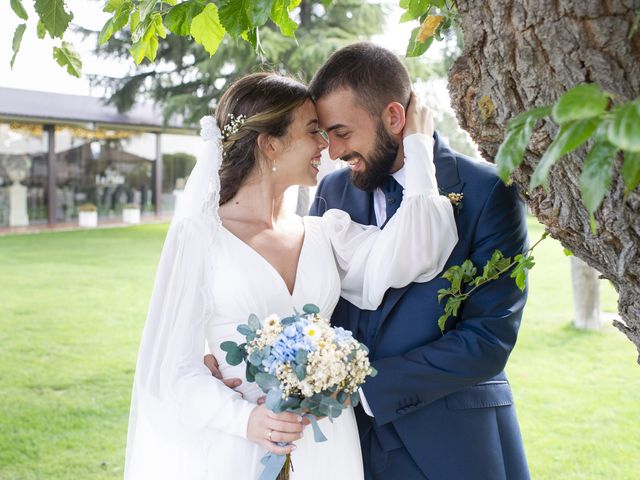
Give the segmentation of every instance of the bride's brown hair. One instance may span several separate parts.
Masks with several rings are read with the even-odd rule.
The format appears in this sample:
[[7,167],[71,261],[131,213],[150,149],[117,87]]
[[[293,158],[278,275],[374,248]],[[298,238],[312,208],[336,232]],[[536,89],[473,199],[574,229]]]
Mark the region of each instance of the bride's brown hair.
[[242,116],[246,119],[236,130],[223,138],[223,159],[220,171],[221,188],[220,193],[220,206],[234,197],[252,170],[259,166],[257,161],[258,137],[262,133],[275,137],[284,137],[293,119],[293,111],[311,97],[307,87],[294,79],[274,73],[262,72],[244,76],[233,83],[220,98],[215,115],[218,126],[224,134],[224,127]]

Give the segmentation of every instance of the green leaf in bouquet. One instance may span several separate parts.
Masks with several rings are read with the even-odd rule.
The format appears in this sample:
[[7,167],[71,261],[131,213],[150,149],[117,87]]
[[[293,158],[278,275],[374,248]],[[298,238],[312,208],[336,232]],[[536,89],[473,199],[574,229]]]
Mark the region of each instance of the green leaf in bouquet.
[[247,380],[247,382],[251,383],[255,382],[255,375],[262,370],[255,366],[250,363],[247,363],[245,375]]
[[307,351],[303,349],[299,349],[296,353],[295,358],[296,363],[301,366],[307,365],[306,364],[308,359],[308,355]]
[[272,390],[279,390],[279,381],[275,376],[265,372],[258,372],[255,376],[255,380],[258,385],[262,391],[266,393]]
[[349,396],[349,395],[346,391],[342,390],[344,391],[340,391],[337,396],[337,400],[340,404],[344,404],[348,398]]
[[289,396],[287,399],[281,401],[280,404],[280,408],[284,411],[294,411],[300,408],[301,400],[298,398]]
[[378,372],[372,365],[371,367],[370,366],[371,370],[369,377],[373,377],[377,376]]
[[360,396],[358,391],[357,391],[351,394],[351,404],[354,408],[355,407],[360,403]]
[[258,350],[253,350],[249,356],[249,363],[257,367],[261,365],[263,359],[260,351]]
[[221,343],[221,349],[227,353],[226,358],[227,363],[232,366],[239,365],[244,359],[246,354],[243,348],[242,348],[234,342],[230,341],[226,341]]
[[303,309],[304,313],[309,314],[319,314],[320,312],[320,310],[316,305],[312,304],[307,304],[303,306]]
[[251,314],[248,319],[248,325],[250,329],[254,332],[261,328],[261,323],[259,319],[255,314]]
[[294,367],[294,371],[297,377],[300,381],[304,380],[306,377],[306,365],[302,364],[299,364]]
[[290,316],[285,318],[280,321],[281,325],[286,326],[290,325],[296,322],[297,320],[298,319],[294,316]]
[[279,413],[283,411],[282,404],[283,403],[282,396],[282,392],[278,389],[271,389],[267,394],[265,402],[265,405],[267,408],[275,413]]
[[247,337],[249,334],[254,333],[254,330],[246,324],[242,324],[237,326],[237,331],[244,336]]

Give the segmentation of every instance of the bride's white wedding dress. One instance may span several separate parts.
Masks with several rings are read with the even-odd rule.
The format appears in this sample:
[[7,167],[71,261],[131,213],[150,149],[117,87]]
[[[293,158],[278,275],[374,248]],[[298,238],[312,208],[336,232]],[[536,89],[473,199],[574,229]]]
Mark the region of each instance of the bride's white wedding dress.
[[[257,252],[221,225],[212,241],[210,232],[202,222],[188,218],[172,226],[165,245],[165,252],[159,269],[136,372],[125,475],[129,479],[257,479],[264,468],[260,461],[266,450],[246,438],[248,418],[262,392],[255,384],[246,382],[245,365],[229,366],[219,345],[227,339],[242,343],[243,338],[235,329],[253,313],[262,318],[274,313],[284,317],[308,303],[317,304],[323,316],[330,317],[341,294],[351,302],[363,308],[376,309],[388,287],[399,287],[414,281],[427,281],[439,273],[458,238],[449,199],[438,196],[432,159],[432,140],[423,134],[405,138],[405,146],[408,183],[402,205],[383,230],[352,223],[346,213],[331,209],[324,217],[305,217],[303,243],[298,262],[294,288],[291,293],[278,272]],[[315,444],[310,426],[292,454],[293,480],[333,479],[356,480],[363,477],[359,438],[352,408],[348,408],[332,423],[326,419],[318,422],[329,441]],[[234,392],[212,376],[202,363],[205,341],[218,360],[224,377],[240,377],[244,382]]]

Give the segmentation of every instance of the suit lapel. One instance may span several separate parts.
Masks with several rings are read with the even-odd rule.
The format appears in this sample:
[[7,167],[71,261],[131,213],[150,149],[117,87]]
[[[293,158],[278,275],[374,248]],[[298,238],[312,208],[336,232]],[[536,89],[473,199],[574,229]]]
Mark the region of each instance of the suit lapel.
[[[439,189],[441,194],[445,195],[449,193],[460,193],[465,183],[460,179],[457,167],[457,163],[455,154],[439,135],[435,131],[434,136],[434,162],[436,169],[436,177]],[[376,338],[382,326],[397,303],[410,288],[412,283],[402,288],[388,290],[380,307],[380,320],[377,327]]]

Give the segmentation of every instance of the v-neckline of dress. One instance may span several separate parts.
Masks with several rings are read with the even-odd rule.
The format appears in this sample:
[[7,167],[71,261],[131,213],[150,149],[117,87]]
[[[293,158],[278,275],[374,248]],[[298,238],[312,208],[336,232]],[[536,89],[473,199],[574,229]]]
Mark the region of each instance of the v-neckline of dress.
[[279,278],[280,282],[290,297],[293,297],[297,289],[299,276],[299,272],[306,243],[308,230],[308,226],[305,220],[305,217],[302,217],[303,229],[303,238],[297,261],[293,286],[292,290],[290,290],[284,278],[276,268],[261,254],[251,246],[228,229],[222,223],[222,229],[251,252],[264,264]]

